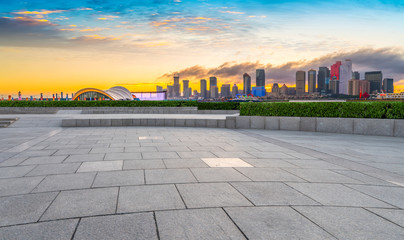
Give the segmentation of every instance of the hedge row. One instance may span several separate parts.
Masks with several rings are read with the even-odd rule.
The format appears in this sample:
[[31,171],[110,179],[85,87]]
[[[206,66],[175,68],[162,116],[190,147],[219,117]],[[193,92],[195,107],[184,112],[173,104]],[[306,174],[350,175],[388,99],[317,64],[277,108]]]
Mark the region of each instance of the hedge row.
[[240,107],[240,115],[249,116],[278,116],[301,117],[325,117],[348,118],[377,118],[400,119],[404,119],[404,102],[315,102],[301,103],[295,102],[289,103],[242,103]]
[[199,110],[238,110],[240,107],[240,103],[236,102],[208,102],[186,101],[0,101],[0,107],[198,107]]

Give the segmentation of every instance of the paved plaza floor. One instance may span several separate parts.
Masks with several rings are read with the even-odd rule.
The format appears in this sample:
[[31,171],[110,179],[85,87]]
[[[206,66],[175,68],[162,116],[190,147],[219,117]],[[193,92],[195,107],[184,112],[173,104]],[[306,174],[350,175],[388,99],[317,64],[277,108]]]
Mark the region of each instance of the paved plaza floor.
[[0,239],[226,239],[404,239],[404,138],[297,132],[193,128],[126,127],[90,128],[64,128],[52,126],[33,127],[26,124],[17,125],[18,121],[8,128],[0,129]]

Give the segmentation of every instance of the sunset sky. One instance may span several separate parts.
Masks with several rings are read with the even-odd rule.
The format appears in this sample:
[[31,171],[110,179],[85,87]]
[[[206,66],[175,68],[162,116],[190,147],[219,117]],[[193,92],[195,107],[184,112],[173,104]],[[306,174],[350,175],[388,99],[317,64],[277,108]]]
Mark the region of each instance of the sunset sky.
[[193,88],[199,90],[199,79],[216,76],[220,85],[224,83],[238,83],[240,89],[244,71],[252,75],[255,86],[255,68],[265,68],[268,88],[274,83],[295,85],[295,71],[328,66],[337,60],[352,59],[354,71],[359,71],[363,79],[365,71],[382,70],[384,77],[395,78],[395,92],[404,91],[404,1],[382,0],[361,1],[355,0],[324,2],[326,1],[272,1],[268,0],[256,1],[241,0],[225,1],[197,0],[51,0],[0,0],[0,98],[21,91],[24,96],[37,95],[42,92],[46,95],[62,91],[70,94],[86,87],[105,89],[118,85],[126,87],[132,91],[154,91],[156,85],[166,86],[172,82],[172,74],[179,71],[181,80],[189,79]]

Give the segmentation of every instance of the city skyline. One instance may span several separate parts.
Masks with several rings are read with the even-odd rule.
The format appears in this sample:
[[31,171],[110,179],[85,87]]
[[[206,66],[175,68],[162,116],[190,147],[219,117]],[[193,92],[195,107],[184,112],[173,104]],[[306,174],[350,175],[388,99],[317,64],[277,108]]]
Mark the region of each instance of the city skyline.
[[315,69],[324,66],[329,67],[337,61],[352,60],[355,70],[362,76],[369,71],[383,71],[383,75],[394,80],[395,92],[404,91],[404,46],[402,40],[404,33],[399,23],[404,21],[404,1],[341,1],[330,3],[319,1],[231,1],[187,1],[183,0],[161,1],[141,1],[135,0],[119,1],[97,0],[56,1],[35,0],[27,1],[0,2],[0,62],[3,66],[0,70],[0,95],[15,95],[20,90],[25,96],[59,92],[72,93],[89,86],[105,89],[115,86],[123,86],[133,91],[146,91],[155,90],[155,85],[172,85],[172,75],[178,71],[182,79],[188,79],[190,88],[199,90],[199,80],[217,76],[218,88],[223,84],[236,84],[242,90],[243,74],[248,72],[255,86],[255,69],[264,69],[266,74],[266,88],[270,89],[273,83],[284,83],[288,86],[295,86],[295,71]]

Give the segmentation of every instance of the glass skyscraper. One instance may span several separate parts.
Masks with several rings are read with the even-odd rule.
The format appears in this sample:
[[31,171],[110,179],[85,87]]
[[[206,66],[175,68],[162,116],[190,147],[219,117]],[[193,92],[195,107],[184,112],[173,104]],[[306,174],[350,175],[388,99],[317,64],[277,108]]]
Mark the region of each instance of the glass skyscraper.
[[263,69],[257,69],[256,72],[256,87],[264,86],[265,88],[265,70]]

